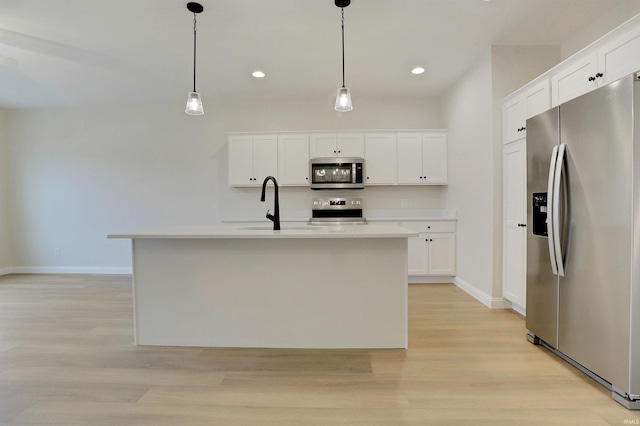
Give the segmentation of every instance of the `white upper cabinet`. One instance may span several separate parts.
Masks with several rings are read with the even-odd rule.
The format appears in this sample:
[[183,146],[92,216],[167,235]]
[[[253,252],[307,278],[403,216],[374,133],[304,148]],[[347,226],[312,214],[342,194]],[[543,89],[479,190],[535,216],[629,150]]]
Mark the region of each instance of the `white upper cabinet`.
[[640,71],[640,25],[611,41],[598,50],[598,68],[602,76],[598,81],[599,85],[607,84],[634,72]]
[[446,185],[448,182],[448,142],[446,133],[430,133],[426,134],[418,133],[399,133],[397,137],[398,151],[398,184],[407,184]]
[[373,133],[371,134],[365,134],[365,159],[366,185],[391,185],[396,183],[397,177],[397,139],[395,133]]
[[228,156],[229,160],[228,165],[229,186],[260,186],[264,178],[268,176],[273,176],[277,178],[278,172],[277,136],[273,135],[234,135],[229,137],[228,142]]
[[503,105],[503,142],[508,143],[526,137],[526,120],[549,109],[550,107],[550,84],[549,80],[545,79],[518,95],[506,101]]
[[317,132],[283,133],[277,134],[232,133],[228,137],[228,177],[229,185],[235,187],[261,186],[265,177],[270,175],[276,177],[280,185],[287,186],[310,186],[309,168],[309,158],[326,157],[359,157],[365,159],[365,185],[395,185],[399,184],[420,185],[446,185],[448,181],[448,143],[446,131],[426,130],[412,132],[400,131],[372,131],[366,132],[333,133]]
[[522,97],[517,97],[508,101],[503,104],[503,140],[505,144],[519,139],[525,137],[524,130],[525,132],[525,104]]
[[564,68],[552,76],[551,80],[552,84],[552,106],[556,106],[590,91],[598,87],[598,75],[597,52],[592,52]]
[[443,185],[448,183],[448,142],[446,134],[423,134],[423,166],[424,184],[434,184]]
[[398,134],[397,138],[398,144],[398,183],[403,184],[418,184],[422,183],[423,175],[422,138],[422,134],[416,133],[410,134]]
[[337,156],[337,134],[310,134],[310,158],[321,157],[333,157]]
[[337,134],[337,147],[338,151],[337,155],[341,157],[364,157],[365,153],[364,136],[362,133],[355,133],[351,134]]
[[364,145],[364,136],[360,133],[346,133],[342,134],[310,134],[310,154],[311,158],[320,157],[364,157],[365,150]]
[[277,136],[273,135],[258,135],[253,138],[254,178],[258,180],[258,185],[261,185],[263,180],[268,176],[273,176],[278,178]]
[[536,84],[524,92],[523,96],[525,107],[525,120],[550,109],[551,105],[551,94],[550,81],[547,79],[544,80]]
[[556,106],[590,91],[619,79],[627,75],[640,70],[640,24],[614,36],[611,36],[609,41],[603,41],[598,48],[584,52],[577,60],[562,67],[552,76],[552,105]]
[[309,134],[286,134],[278,136],[278,183],[284,185],[296,185],[300,186],[309,185]]

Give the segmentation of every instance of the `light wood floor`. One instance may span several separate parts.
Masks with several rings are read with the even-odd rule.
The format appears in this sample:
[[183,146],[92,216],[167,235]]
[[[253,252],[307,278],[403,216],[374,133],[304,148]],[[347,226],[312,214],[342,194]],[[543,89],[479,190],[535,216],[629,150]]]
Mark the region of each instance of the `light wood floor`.
[[627,411],[612,400],[607,390],[541,347],[526,342],[524,320],[509,310],[490,310],[451,284],[410,286],[409,350],[292,350],[141,347],[133,346],[131,279],[125,276],[13,275],[0,278],[0,425],[472,425],[619,425],[640,423],[640,413]]

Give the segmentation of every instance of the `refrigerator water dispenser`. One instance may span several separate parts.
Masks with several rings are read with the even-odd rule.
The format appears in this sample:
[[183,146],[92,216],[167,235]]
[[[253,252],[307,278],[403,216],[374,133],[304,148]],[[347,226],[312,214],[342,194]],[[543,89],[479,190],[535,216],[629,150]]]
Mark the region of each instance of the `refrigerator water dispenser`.
[[546,192],[542,193],[532,193],[532,233],[535,235],[547,237],[548,236],[547,229],[547,193]]

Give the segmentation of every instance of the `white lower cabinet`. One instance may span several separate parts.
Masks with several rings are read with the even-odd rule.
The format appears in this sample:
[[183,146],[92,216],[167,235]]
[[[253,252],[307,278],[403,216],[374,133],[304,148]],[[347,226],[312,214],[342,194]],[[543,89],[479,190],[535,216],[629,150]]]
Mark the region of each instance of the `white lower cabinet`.
[[454,276],[456,272],[456,248],[455,221],[426,221],[422,222],[413,221],[409,222],[401,222],[399,225],[420,233],[417,237],[410,237],[408,240],[408,271],[410,276]]

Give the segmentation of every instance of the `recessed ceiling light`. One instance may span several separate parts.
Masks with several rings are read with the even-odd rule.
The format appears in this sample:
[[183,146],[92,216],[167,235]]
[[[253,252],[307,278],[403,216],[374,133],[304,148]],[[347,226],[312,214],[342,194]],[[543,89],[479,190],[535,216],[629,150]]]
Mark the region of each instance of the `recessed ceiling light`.
[[425,68],[421,67],[416,67],[411,70],[411,72],[412,74],[417,75],[421,74],[425,72]]
[[264,72],[257,70],[252,73],[252,76],[256,78],[261,78],[265,77],[266,74]]

